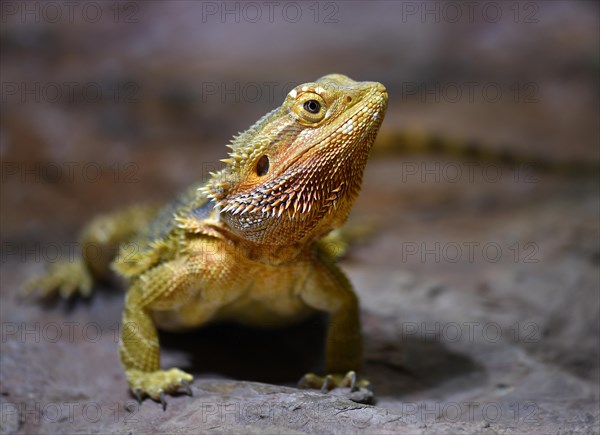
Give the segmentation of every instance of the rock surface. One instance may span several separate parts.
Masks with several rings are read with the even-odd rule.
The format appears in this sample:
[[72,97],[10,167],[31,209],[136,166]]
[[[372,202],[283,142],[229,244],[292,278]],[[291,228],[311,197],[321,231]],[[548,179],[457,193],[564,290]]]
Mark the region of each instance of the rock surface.
[[[366,376],[373,384],[377,401],[373,406],[348,401],[348,391],[326,394],[292,388],[296,380],[307,370],[319,369],[324,323],[319,317],[299,326],[273,331],[250,330],[233,325],[216,326],[184,334],[163,334],[162,366],[178,365],[192,371],[197,377],[193,386],[194,396],[169,397],[167,412],[148,399],[140,406],[128,395],[117,352],[117,337],[122,299],[120,291],[100,288],[91,300],[42,305],[18,303],[14,292],[26,278],[41,271],[44,265],[33,260],[5,262],[2,275],[2,349],[0,367],[2,433],[179,433],[213,431],[217,433],[354,433],[367,430],[371,433],[593,433],[599,430],[598,232],[598,187],[594,180],[576,180],[538,174],[538,183],[527,187],[511,182],[488,185],[477,183],[423,185],[392,176],[400,165],[400,161],[375,159],[370,164],[363,193],[355,211],[354,220],[370,220],[377,230],[364,245],[356,246],[342,263],[361,298],[365,342]],[[455,207],[439,206],[450,197]],[[456,246],[463,248],[460,258]]]

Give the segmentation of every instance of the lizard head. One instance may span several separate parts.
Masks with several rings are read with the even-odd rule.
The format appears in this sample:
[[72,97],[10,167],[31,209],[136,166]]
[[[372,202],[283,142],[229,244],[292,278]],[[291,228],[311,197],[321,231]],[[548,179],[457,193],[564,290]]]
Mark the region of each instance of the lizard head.
[[388,98],[385,86],[376,82],[357,82],[343,75],[333,74],[299,86],[290,91],[282,105],[266,115],[245,132],[237,136],[229,146],[232,150],[224,169],[213,175],[202,191],[214,201],[220,212],[220,219],[237,235],[249,241],[270,245],[287,245],[318,237],[343,224],[360,189],[364,170],[370,150],[383,119]]

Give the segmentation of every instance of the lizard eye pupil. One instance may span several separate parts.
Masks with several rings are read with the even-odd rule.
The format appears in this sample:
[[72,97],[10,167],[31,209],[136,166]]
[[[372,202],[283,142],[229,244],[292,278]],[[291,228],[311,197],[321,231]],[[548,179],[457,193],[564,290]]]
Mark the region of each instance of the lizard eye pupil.
[[317,114],[320,110],[321,106],[319,102],[315,100],[309,100],[304,103],[304,109],[310,113],[315,114]]
[[267,174],[269,169],[270,164],[269,159],[267,155],[263,155],[258,161],[256,167],[256,172],[258,176],[263,176]]

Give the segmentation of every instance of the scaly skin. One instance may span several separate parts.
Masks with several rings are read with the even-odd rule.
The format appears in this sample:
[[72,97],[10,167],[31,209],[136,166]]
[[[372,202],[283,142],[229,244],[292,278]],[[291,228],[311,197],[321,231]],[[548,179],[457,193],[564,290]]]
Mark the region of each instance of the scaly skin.
[[[192,376],[178,369],[160,370],[157,329],[182,330],[221,320],[232,320],[246,324],[272,327],[300,321],[316,310],[328,313],[330,318],[326,343],[326,377],[308,375],[302,380],[305,386],[328,389],[338,386],[356,386],[355,372],[361,369],[362,353],[358,301],[347,278],[331,260],[343,240],[330,232],[344,223],[360,188],[367,159],[387,107],[387,92],[381,84],[374,82],[357,82],[337,73],[297,87],[289,93],[282,106],[269,113],[232,141],[230,155],[223,170],[213,174],[206,184],[191,187],[174,202],[157,213],[138,208],[101,218],[85,229],[82,243],[126,242],[111,267],[129,281],[123,318],[120,355],[131,390],[139,397],[146,396],[164,403],[164,395],[183,387],[188,390]],[[77,288],[84,293],[89,291],[90,277],[100,275],[107,268],[105,259],[95,260],[85,257],[70,269],[76,269],[67,283],[64,265],[28,288],[40,287],[46,295],[67,286],[70,294]],[[131,226],[144,229],[133,235]]]

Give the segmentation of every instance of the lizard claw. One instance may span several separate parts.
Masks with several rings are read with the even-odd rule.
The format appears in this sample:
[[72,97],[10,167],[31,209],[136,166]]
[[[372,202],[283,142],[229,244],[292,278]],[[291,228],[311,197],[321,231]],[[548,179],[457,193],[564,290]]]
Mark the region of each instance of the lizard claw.
[[[357,381],[357,377],[355,372],[353,371],[351,371],[347,373],[346,378],[350,377],[349,378],[349,384],[351,392],[354,392],[359,390],[358,386],[356,385]],[[371,385],[369,382],[369,386]]]
[[330,385],[332,382],[332,376],[330,375],[328,375],[323,378],[323,382],[321,387],[320,390],[323,393],[327,393],[330,389]]
[[85,297],[90,297],[93,284],[92,276],[87,267],[82,259],[76,259],[75,261],[69,262],[59,262],[52,265],[44,276],[27,282],[20,290],[19,295],[20,299],[39,298],[37,299],[52,297],[58,295],[65,300],[77,295]]
[[140,388],[136,388],[134,392],[137,401],[141,406],[142,400],[141,390]]
[[187,380],[183,379],[181,381],[182,387],[186,394],[193,397],[193,391],[192,391],[190,383]]
[[191,396],[192,392],[190,384],[193,380],[193,376],[178,369],[174,368],[169,370],[160,370],[149,372],[145,372],[133,369],[126,372],[130,388],[140,403],[143,396],[148,396],[154,400],[161,403],[164,411],[167,406],[166,399],[166,394],[171,394],[176,393],[179,388],[182,388],[185,392]]
[[[351,400],[360,403],[372,403],[374,395],[371,384],[365,379],[358,379],[355,371],[348,371],[345,375],[339,374],[329,374],[325,376],[320,376],[310,373],[303,376],[298,383],[298,388],[309,388],[318,389],[323,393],[328,393],[345,396]],[[343,389],[348,389],[349,391]]]
[[356,372],[350,371],[344,375],[338,374],[331,374],[321,377],[311,373],[309,373],[303,376],[298,383],[298,388],[310,388],[321,389],[324,393],[335,388],[350,388],[352,392],[360,388],[367,388],[371,385],[367,380],[363,379],[359,380],[357,378]]
[[165,400],[165,395],[164,391],[160,391],[159,395],[160,403],[162,404],[163,412],[166,411],[167,405],[166,398]]

